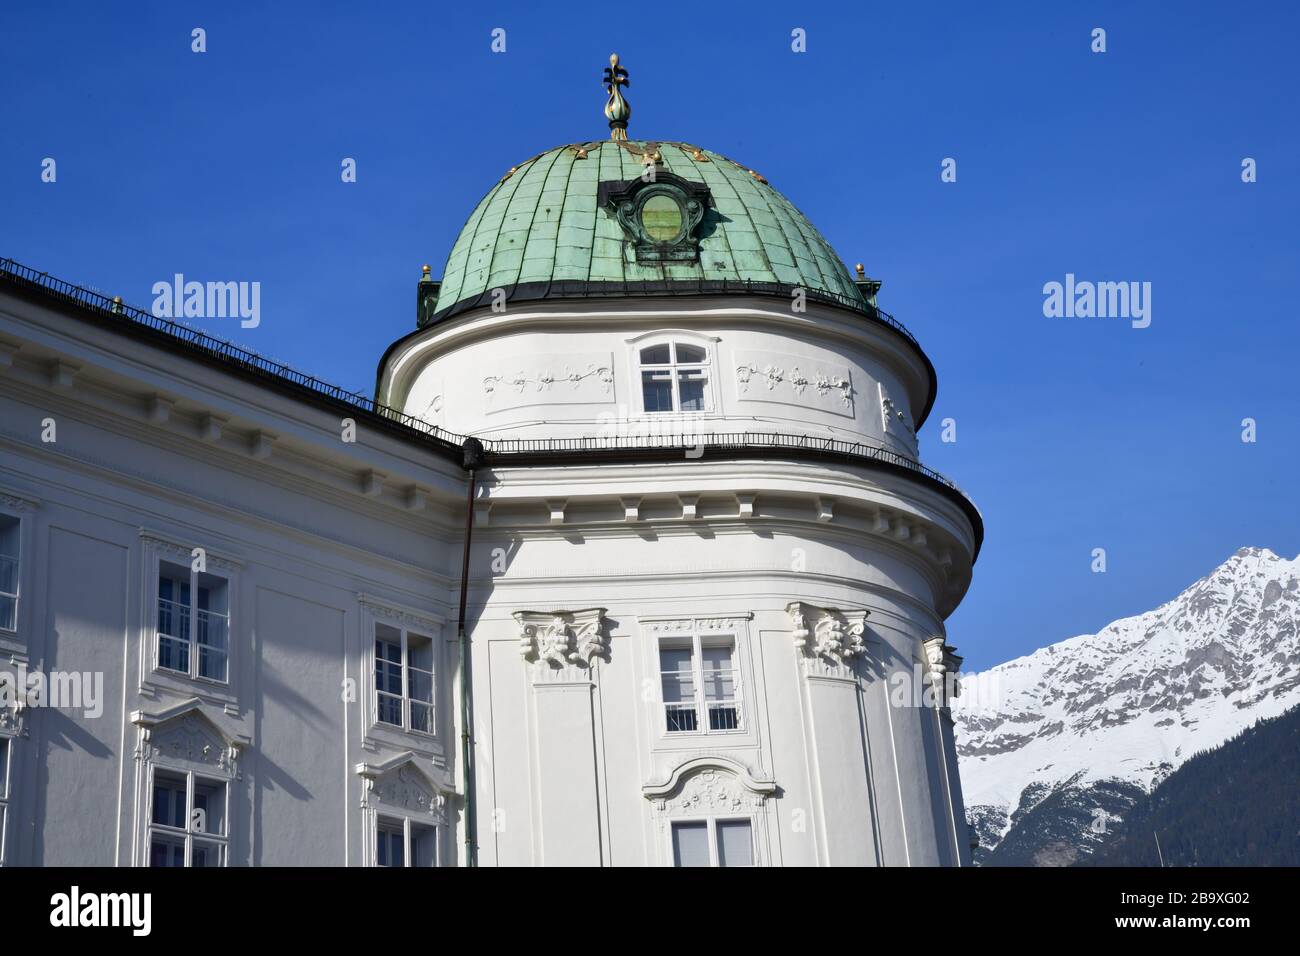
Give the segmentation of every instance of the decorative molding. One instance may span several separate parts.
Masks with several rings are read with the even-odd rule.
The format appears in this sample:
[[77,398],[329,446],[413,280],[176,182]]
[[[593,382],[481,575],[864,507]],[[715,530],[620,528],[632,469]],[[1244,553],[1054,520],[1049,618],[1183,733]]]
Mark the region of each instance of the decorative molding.
[[641,626],[653,635],[684,634],[701,632],[738,633],[752,616],[751,614],[712,617],[682,618],[640,619]]
[[[949,705],[949,689],[952,697],[960,697],[960,682],[954,678],[960,671],[964,658],[955,653],[955,648],[947,644],[945,637],[939,636],[923,641],[923,648],[929,674],[939,706],[946,710]],[[948,677],[950,673],[955,675],[950,687]]]
[[[29,732],[26,726],[25,716],[27,709],[25,694],[17,694],[17,699],[13,704],[5,705],[0,705],[0,736],[9,738],[16,737],[29,737]],[[1,779],[0,784],[4,784]]]
[[361,809],[378,809],[378,804],[430,815],[437,826],[446,825],[449,796],[454,792],[420,764],[419,757],[407,750],[387,760],[372,764],[363,762],[356,765],[355,771],[363,780]]
[[206,765],[234,779],[243,779],[238,769],[240,753],[251,745],[251,737],[227,729],[221,720],[207,712],[202,701],[196,696],[156,712],[138,710],[131,713],[130,720],[141,730],[134,758],[154,761],[160,758]]
[[915,433],[913,424],[907,414],[892,399],[882,383],[878,382],[877,387],[882,423],[882,431],[887,435],[900,435],[911,443],[915,443]]
[[0,506],[12,511],[23,513],[33,512],[40,507],[40,499],[24,496],[14,492],[0,490]]
[[503,358],[494,363],[497,370],[504,369],[513,371],[496,371],[483,377],[482,384],[488,411],[493,412],[537,404],[606,404],[614,400],[614,369],[612,353],[607,352],[549,356],[534,354]]
[[697,814],[701,815],[753,811],[762,807],[767,798],[775,794],[777,787],[773,779],[755,775],[749,767],[730,757],[710,754],[694,756],[675,766],[665,779],[642,786],[642,795],[652,802],[658,811],[673,816]]
[[424,632],[426,637],[439,637],[446,620],[431,612],[427,612],[401,607],[364,592],[357,592],[357,598],[359,603],[375,617],[402,626],[412,628]]
[[168,537],[141,526],[138,530],[138,535],[142,543],[152,548],[155,552],[175,558],[188,567],[194,559],[193,551],[195,547],[204,549],[206,566],[234,573],[241,570],[244,565],[241,561],[228,555],[214,552],[204,545],[195,545],[189,546],[176,539]]
[[869,612],[862,610],[842,610],[816,607],[802,602],[792,602],[786,607],[793,626],[794,645],[806,665],[820,661],[837,668],[851,667],[854,659],[865,656],[867,649],[867,639],[865,635],[865,622]]
[[519,649],[522,660],[548,665],[556,670],[568,667],[589,668],[595,658],[608,659],[608,637],[606,631],[605,607],[580,610],[543,612],[529,611],[516,611],[513,615],[519,626]]
[[[804,371],[798,364],[790,367],[778,363],[783,358],[770,353],[745,353],[738,356],[739,362],[735,373],[739,392],[743,395],[759,385],[765,385],[768,392],[773,393],[773,397],[765,399],[750,395],[760,400],[779,401],[803,406],[810,404],[807,399],[815,397],[826,403],[837,397],[843,409],[851,409],[854,391],[849,370],[833,371],[810,362],[804,364],[812,365],[812,371]],[[790,394],[784,394],[787,386]]]

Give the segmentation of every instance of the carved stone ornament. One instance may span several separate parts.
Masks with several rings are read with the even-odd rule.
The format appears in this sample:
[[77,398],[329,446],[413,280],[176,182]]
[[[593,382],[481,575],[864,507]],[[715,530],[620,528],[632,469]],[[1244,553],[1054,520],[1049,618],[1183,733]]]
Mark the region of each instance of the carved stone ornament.
[[841,610],[821,608],[800,602],[793,602],[786,607],[792,623],[794,646],[805,660],[821,660],[836,666],[850,666],[855,659],[865,656],[867,649],[865,622],[869,612],[862,610]]
[[955,648],[946,644],[945,637],[934,637],[924,642],[923,646],[930,679],[935,689],[941,707],[947,707],[949,702],[949,691],[954,698],[960,695],[960,683],[956,678],[964,659],[955,653]]
[[671,816],[710,815],[750,812],[762,807],[767,798],[776,792],[776,785],[770,778],[756,774],[744,765],[729,757],[706,755],[689,759],[675,768],[666,779],[642,787],[643,795],[654,803],[656,809]]
[[356,771],[363,781],[362,809],[373,808],[380,804],[420,814],[428,814],[438,826],[446,823],[449,794],[432,776],[421,768],[419,758],[408,751],[380,764],[357,764]]
[[587,668],[595,658],[608,659],[608,640],[604,607],[572,611],[556,611],[548,612],[518,611],[513,615],[519,626],[519,648],[521,657],[526,661],[544,663],[555,669],[571,666]]
[[204,765],[222,776],[241,779],[238,762],[242,750],[252,742],[249,737],[228,732],[215,718],[204,712],[202,704],[196,697],[157,713],[133,712],[130,720],[140,728],[135,754],[135,759],[160,760]]

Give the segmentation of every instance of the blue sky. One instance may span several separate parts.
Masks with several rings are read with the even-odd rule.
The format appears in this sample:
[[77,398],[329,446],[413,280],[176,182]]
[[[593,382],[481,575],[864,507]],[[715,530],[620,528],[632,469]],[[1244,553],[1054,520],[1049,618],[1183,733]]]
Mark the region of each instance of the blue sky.
[[[1293,4],[818,4],[546,5],[132,3],[9,2],[0,25],[0,83],[7,109],[0,141],[0,254],[148,307],[152,283],[180,272],[195,278],[262,282],[262,325],[252,330],[218,318],[198,325],[337,383],[369,393],[382,349],[414,326],[414,284],[424,261],[440,267],[472,205],[513,164],[555,144],[606,136],[600,73],[612,49],[631,71],[632,136],[698,142],[758,169],[813,220],[844,258],[885,281],[879,302],[916,333],[939,371],[939,400],[921,437],[924,459],[962,484],[982,509],[989,530],[970,595],[949,621],[950,638],[977,669],[1159,604],[1246,544],[1300,552],[1295,480],[1300,471],[1300,429],[1293,377],[1300,344],[1294,304],[1300,296],[1300,160],[1294,47],[1300,16]],[[1043,285],[1069,272],[1082,279],[1152,282],[1152,323],[1043,317]],[[341,158],[357,158],[358,183],[340,183]],[[58,183],[40,183],[42,158],[57,159]],[[1258,183],[1241,183],[1242,158],[1257,159]],[[191,53],[190,30],[207,30],[208,53]],[[1107,53],[1090,52],[1092,28],[1107,29]],[[1258,420],[1258,442],[1240,441],[1242,418]],[[1091,550],[1106,548],[1108,572],[1091,573]],[[939,442],[939,422],[956,419],[957,442]],[[940,182],[940,162],[957,159],[957,182]],[[494,27],[506,29],[506,54],[489,50]],[[791,52],[793,28],[807,31],[807,53]]]

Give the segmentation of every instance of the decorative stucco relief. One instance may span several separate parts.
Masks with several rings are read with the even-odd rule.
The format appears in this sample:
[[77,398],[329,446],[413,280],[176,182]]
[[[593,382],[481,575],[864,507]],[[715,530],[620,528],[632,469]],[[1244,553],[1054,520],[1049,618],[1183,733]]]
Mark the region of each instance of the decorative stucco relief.
[[931,682],[939,705],[944,708],[949,707],[950,699],[960,695],[960,684],[956,677],[964,659],[955,653],[955,648],[947,644],[944,637],[935,637],[924,642],[923,646]]
[[612,354],[608,353],[595,353],[586,355],[540,356],[534,355],[502,360],[500,367],[511,370],[486,375],[482,381],[489,412],[532,405],[567,404],[605,404],[614,401]]
[[793,602],[786,607],[791,620],[795,648],[805,665],[820,664],[842,669],[851,667],[855,659],[865,656],[867,651],[865,622],[868,612],[864,610],[841,610],[817,607],[801,602]]
[[792,361],[790,356],[777,353],[737,351],[736,379],[739,396],[742,401],[766,401],[816,408],[852,417],[854,392],[850,371],[843,367],[834,367],[808,360]]
[[915,433],[913,423],[904,410],[892,399],[882,383],[877,383],[877,387],[880,407],[882,430],[886,435],[900,438],[910,445],[915,445]]
[[381,805],[422,814],[429,814],[437,825],[445,824],[449,799],[448,792],[419,767],[418,758],[407,752],[379,765],[361,764],[356,768],[363,781],[362,809],[374,809]]
[[519,626],[519,648],[521,657],[526,661],[544,664],[556,670],[571,667],[587,669],[595,658],[608,658],[608,639],[603,607],[573,611],[558,611],[546,612],[520,611],[513,614]]
[[764,775],[755,774],[751,769],[728,757],[704,755],[690,758],[675,768],[664,780],[643,786],[643,795],[652,802],[657,810],[672,817],[750,812],[762,807],[767,799],[777,791],[774,781]]

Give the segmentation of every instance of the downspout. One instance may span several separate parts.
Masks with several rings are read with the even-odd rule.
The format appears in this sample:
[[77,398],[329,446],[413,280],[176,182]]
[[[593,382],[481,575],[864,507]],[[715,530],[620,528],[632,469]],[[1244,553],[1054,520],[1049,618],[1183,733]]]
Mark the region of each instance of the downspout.
[[474,723],[471,648],[466,629],[467,596],[476,485],[476,471],[482,464],[484,449],[477,439],[470,437],[462,445],[463,465],[468,472],[464,541],[459,600],[458,633],[460,656],[461,709],[462,734],[461,732],[463,774],[465,793],[465,822],[464,865],[471,868],[477,866],[476,845],[476,813],[473,727]]

